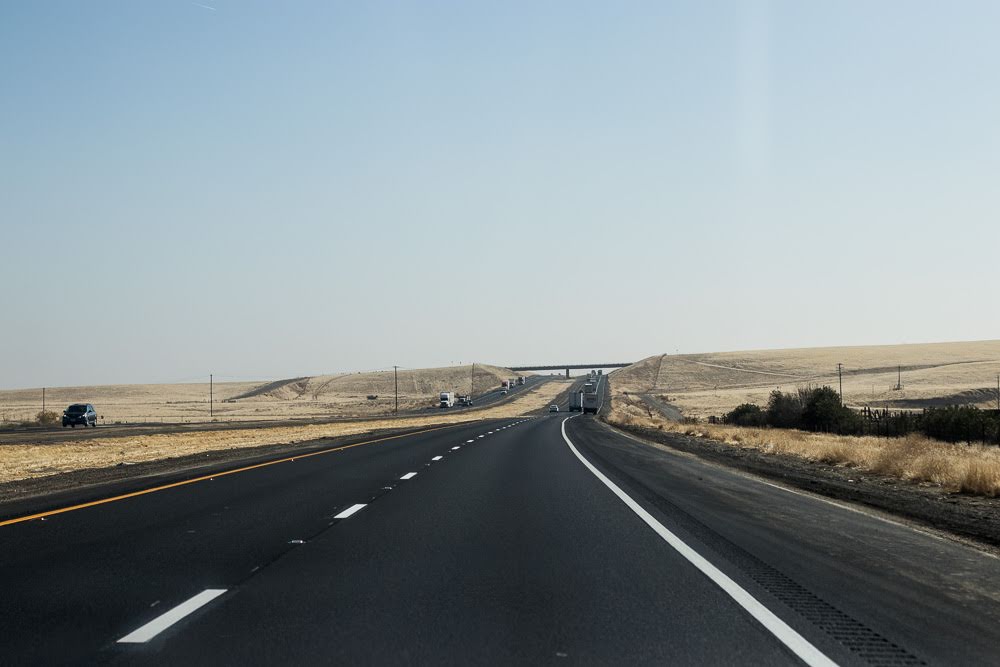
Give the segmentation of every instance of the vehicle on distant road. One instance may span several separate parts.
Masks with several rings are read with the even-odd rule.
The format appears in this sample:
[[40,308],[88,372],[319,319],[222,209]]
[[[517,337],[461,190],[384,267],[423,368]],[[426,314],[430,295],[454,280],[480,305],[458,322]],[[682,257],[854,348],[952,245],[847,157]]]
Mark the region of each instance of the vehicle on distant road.
[[506,395],[508,394],[508,390],[507,389],[503,389],[500,391],[500,395]]
[[549,406],[549,411],[550,413],[555,412],[559,412],[559,406],[555,404],[553,404]]
[[441,408],[449,408],[454,406],[455,402],[455,396],[453,392],[441,392],[439,399],[440,399],[439,406]]
[[525,378],[522,376],[518,376],[517,379],[517,385],[524,385],[525,383]]
[[583,395],[584,393],[581,389],[576,391],[571,391],[569,398],[569,411],[572,412],[581,411],[583,406]]
[[473,401],[471,395],[459,395],[456,400],[459,406],[473,406]]
[[96,412],[91,404],[72,404],[63,412],[62,421],[62,428],[69,426],[74,428],[78,424],[86,426],[96,427],[97,417]]
[[512,388],[512,385],[510,380],[503,380],[501,384],[501,389],[506,391]]

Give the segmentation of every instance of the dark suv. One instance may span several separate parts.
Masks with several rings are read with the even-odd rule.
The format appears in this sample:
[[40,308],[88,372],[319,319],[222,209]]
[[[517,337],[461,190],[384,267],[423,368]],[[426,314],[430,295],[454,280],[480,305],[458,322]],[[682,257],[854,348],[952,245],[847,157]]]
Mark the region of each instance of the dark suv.
[[64,412],[62,418],[62,425],[64,428],[68,426],[74,427],[78,424],[82,424],[85,427],[89,426],[96,427],[97,417],[96,413],[92,405],[88,404],[72,404]]

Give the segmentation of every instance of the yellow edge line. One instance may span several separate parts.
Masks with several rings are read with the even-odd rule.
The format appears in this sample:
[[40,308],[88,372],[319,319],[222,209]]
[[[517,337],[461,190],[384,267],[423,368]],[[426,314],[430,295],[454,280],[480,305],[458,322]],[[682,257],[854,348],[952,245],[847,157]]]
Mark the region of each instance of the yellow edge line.
[[460,422],[458,423],[402,434],[384,437],[337,447],[283,458],[172,483],[129,493],[25,516],[0,521],[0,527],[29,521],[122,500],[199,482],[291,461],[340,451],[364,445],[373,444],[390,440],[422,434],[463,425],[471,422]]

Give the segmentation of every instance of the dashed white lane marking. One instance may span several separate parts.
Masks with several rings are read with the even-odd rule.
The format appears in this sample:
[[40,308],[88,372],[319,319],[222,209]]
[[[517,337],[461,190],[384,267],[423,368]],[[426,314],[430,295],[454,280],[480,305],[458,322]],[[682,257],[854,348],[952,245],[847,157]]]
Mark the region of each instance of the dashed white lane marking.
[[478,438],[480,438],[480,439],[485,437],[485,435],[479,435]]
[[488,430],[487,435],[489,434],[493,434],[495,432],[493,431],[489,431]]
[[455,446],[451,448],[452,451],[459,450],[460,448],[460,446]]
[[158,617],[118,640],[117,643],[145,643],[174,624],[224,593],[228,589],[207,589],[171,609]]
[[355,504],[335,516],[334,515],[334,519],[341,519],[348,518],[362,509],[367,505],[365,504]]
[[564,440],[576,457],[604,484],[666,542],[726,593],[805,663],[810,666],[837,667],[835,663],[740,586],[670,531],[586,459],[576,448],[566,434],[565,424],[570,418],[562,420],[561,430]]
[[410,472],[399,478],[402,480],[408,480],[412,478],[418,474],[415,472]]
[[432,458],[432,461],[438,461],[442,459],[444,457],[439,455]]
[[474,441],[474,439],[470,439],[465,442],[467,443],[473,443]]

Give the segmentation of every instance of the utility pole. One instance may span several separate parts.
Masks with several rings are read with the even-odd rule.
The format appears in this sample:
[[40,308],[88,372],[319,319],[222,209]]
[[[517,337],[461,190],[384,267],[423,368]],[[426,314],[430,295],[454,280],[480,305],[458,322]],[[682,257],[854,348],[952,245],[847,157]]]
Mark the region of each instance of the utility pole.
[[[469,398],[472,399],[474,395],[474,385],[475,365],[473,361],[472,366],[471,380],[470,387],[470,393]],[[1000,376],[998,376],[998,382],[1000,382]],[[997,400],[1000,401],[1000,399]]]
[[214,376],[210,373],[210,418],[214,418]]
[[842,363],[838,363],[838,372],[840,392],[840,397],[841,405],[843,405],[843,397],[842,374]]
[[43,386],[42,391],[42,413],[44,413],[46,408],[46,390]]
[[398,413],[398,377],[397,373],[398,369],[398,366],[394,366],[394,383],[395,401],[394,414]]
[[997,378],[997,405],[998,413],[1000,413],[1000,375],[998,375]]

